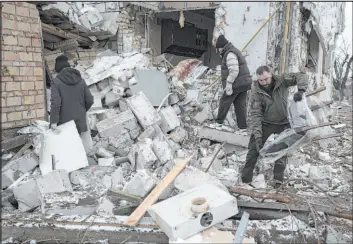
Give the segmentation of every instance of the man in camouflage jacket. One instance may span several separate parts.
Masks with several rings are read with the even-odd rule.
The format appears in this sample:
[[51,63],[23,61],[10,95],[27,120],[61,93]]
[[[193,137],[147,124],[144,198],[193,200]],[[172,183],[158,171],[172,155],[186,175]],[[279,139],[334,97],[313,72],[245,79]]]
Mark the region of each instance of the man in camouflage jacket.
[[[258,80],[254,82],[251,90],[250,99],[250,112],[249,125],[251,132],[251,136],[248,148],[249,150],[246,159],[246,164],[242,171],[242,179],[243,183],[249,183],[252,181],[253,173],[259,154],[259,152],[270,135],[274,133],[278,134],[290,127],[287,115],[287,102],[290,86],[298,86],[298,92],[295,93],[293,98],[295,102],[301,101],[303,94],[306,90],[308,85],[308,76],[304,73],[285,73],[278,76],[272,74],[269,67],[265,66],[260,66],[256,72]],[[274,180],[281,182],[283,181],[283,176],[287,161],[287,157],[285,156],[275,162],[274,171]]]

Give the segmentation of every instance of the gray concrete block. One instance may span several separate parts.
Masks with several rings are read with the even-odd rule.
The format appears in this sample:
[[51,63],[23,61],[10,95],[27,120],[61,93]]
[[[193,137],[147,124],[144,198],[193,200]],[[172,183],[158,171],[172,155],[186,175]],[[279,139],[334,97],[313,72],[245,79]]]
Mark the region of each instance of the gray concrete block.
[[72,188],[68,173],[66,170],[56,170],[44,175],[37,178],[36,179],[37,184],[39,190],[42,195],[44,194],[68,191],[72,191]]
[[125,111],[129,109],[129,108],[125,99],[123,98],[119,100],[119,107],[121,111]]
[[106,167],[113,166],[117,166],[115,165],[115,161],[114,157],[109,157],[111,158],[99,158],[98,161],[98,165],[101,166]]
[[145,170],[139,170],[131,180],[124,186],[123,191],[129,194],[131,194],[140,197],[145,197],[155,186],[157,182],[157,180]]
[[109,137],[109,144],[113,146],[115,148],[121,151],[119,156],[127,156],[133,144],[133,142],[127,130],[123,130],[120,135],[112,137]]
[[226,142],[237,146],[241,146],[247,148],[248,146],[249,141],[250,137],[246,135],[241,135],[229,132],[221,131],[215,129],[205,128],[201,128],[198,133],[199,138],[204,138],[220,142]]
[[102,216],[114,216],[113,210],[116,206],[105,196],[100,199],[99,204],[96,211],[97,215]]
[[172,94],[168,97],[169,104],[172,105],[173,105],[179,102],[180,100],[177,94],[174,93]]
[[17,200],[19,204],[19,208],[18,208],[21,212],[25,212],[41,205],[41,201],[40,192],[35,179],[31,179],[14,188],[13,191],[15,199]]
[[115,189],[122,189],[124,185],[125,181],[123,173],[123,169],[121,167],[119,168],[115,171],[114,172],[111,176],[112,178],[112,187],[110,188]]
[[154,153],[160,161],[163,164],[173,159],[173,156],[174,152],[172,148],[165,137],[158,137],[153,140],[152,149]]
[[116,136],[122,133],[123,129],[125,129],[129,131],[138,127],[136,119],[133,113],[129,110],[126,111],[111,117],[97,123],[97,129],[101,137],[106,138],[113,136]]
[[118,105],[119,101],[121,98],[121,96],[111,91],[107,93],[105,97],[105,105],[109,107],[113,107],[117,105]]
[[[136,168],[137,170],[142,169],[147,169],[151,167],[157,160],[157,157],[152,149],[152,142],[150,139],[146,139],[143,141],[141,141],[135,144],[130,152],[128,156],[130,163],[131,161],[132,168],[134,168],[136,163],[137,164]],[[135,162],[135,152],[137,152],[137,162]]]
[[91,215],[95,213],[99,204],[99,202],[94,198],[86,195],[81,192],[62,192],[58,193],[50,193],[42,195],[42,200],[41,209],[42,213],[47,215],[51,214],[72,215]]
[[182,127],[178,127],[176,128],[170,133],[169,138],[175,142],[178,143],[184,142],[183,141],[188,139],[188,135],[187,131],[183,128]]
[[179,126],[180,126],[180,121],[177,115],[174,110],[171,106],[168,106],[168,107],[161,109],[159,113],[162,120],[161,121],[161,128],[164,133],[166,133],[174,129]]
[[228,193],[228,189],[222,184],[220,180],[215,177],[200,170],[196,168],[191,166],[187,166],[176,178],[174,181],[174,184],[175,188],[181,191],[186,191],[194,187],[204,184],[211,184],[216,186],[222,189]]
[[39,164],[39,160],[37,156],[36,156],[34,152],[31,152],[19,158],[12,161],[11,161],[2,168],[2,187],[3,189],[8,187],[9,186],[14,182],[22,175],[32,170]]
[[145,129],[154,124],[158,124],[161,122],[161,118],[143,93],[144,92],[140,92],[135,95],[127,99],[128,107],[132,110],[140,124]]

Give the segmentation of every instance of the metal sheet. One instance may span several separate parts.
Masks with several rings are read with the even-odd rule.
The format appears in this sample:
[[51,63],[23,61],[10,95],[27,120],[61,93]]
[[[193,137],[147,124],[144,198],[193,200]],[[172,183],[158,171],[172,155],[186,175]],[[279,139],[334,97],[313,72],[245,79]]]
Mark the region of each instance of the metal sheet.
[[164,98],[169,92],[169,84],[166,76],[163,72],[156,70],[137,70],[133,73],[135,73],[135,79],[137,80],[137,84],[129,87],[134,95],[141,91],[144,93],[153,106],[159,106],[162,102]]

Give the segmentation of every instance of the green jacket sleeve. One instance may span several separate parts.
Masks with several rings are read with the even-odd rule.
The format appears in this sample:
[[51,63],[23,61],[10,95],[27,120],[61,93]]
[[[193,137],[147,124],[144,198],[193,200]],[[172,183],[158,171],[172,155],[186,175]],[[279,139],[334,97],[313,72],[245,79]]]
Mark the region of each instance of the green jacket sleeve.
[[296,85],[298,86],[298,90],[301,90],[306,91],[308,86],[308,77],[305,73],[299,72],[297,73],[283,73],[281,76],[281,80],[282,78],[284,83],[287,87]]
[[260,98],[258,93],[254,91],[251,91],[250,96],[250,116],[249,126],[251,131],[255,138],[262,138],[262,127],[263,115],[261,103]]

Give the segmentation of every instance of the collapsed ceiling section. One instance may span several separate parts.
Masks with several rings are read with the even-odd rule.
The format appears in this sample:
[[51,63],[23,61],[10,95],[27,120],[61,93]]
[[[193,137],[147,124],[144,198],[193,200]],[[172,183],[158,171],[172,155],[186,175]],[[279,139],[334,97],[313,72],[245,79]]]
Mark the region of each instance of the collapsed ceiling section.
[[[55,43],[61,42],[65,40],[70,40],[74,46],[88,47],[91,48],[98,45],[97,41],[104,40],[116,35],[118,30],[118,26],[117,22],[119,15],[119,9],[123,3],[113,2],[102,2],[98,3],[86,2],[47,2],[45,3],[38,3],[37,7],[39,10],[42,23],[43,35],[44,43],[46,48],[52,50],[56,49]],[[74,39],[78,42],[76,43],[71,39]]]

